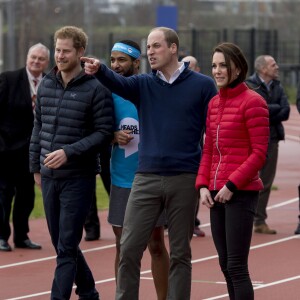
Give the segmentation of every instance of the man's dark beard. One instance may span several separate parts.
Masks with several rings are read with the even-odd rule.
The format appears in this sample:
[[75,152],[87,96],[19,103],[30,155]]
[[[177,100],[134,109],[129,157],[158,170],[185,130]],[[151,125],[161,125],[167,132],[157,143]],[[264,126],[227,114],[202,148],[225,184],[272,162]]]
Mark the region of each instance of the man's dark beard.
[[128,77],[133,75],[134,73],[134,66],[132,65],[127,71],[127,72],[123,74],[123,76]]

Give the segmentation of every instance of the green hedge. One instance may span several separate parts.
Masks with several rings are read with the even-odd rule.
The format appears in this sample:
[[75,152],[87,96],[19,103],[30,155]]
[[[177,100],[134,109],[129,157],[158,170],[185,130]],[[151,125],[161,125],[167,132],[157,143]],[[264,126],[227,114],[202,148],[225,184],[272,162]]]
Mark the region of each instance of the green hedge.
[[297,88],[294,86],[284,86],[285,91],[288,97],[290,105],[291,104],[295,104],[296,102]]

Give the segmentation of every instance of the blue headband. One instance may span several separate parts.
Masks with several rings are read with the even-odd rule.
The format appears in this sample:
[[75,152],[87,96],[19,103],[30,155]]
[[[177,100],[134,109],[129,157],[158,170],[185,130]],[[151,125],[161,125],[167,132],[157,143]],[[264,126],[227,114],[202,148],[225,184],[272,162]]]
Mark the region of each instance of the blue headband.
[[119,51],[124,53],[136,59],[141,55],[141,52],[135,48],[126,44],[122,43],[115,43],[111,51]]

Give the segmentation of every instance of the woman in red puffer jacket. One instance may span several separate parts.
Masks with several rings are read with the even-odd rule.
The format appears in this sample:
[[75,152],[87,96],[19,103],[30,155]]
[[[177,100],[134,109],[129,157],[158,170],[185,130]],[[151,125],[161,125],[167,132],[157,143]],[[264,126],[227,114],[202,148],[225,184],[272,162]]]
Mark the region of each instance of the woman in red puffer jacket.
[[269,118],[267,104],[261,96],[248,88],[244,82],[248,69],[247,62],[240,48],[232,43],[223,43],[214,48],[212,60],[212,73],[220,92],[210,101],[207,115],[205,144],[196,182],[196,188],[200,190],[201,203],[207,206],[210,210],[212,236],[219,256],[219,262],[227,283],[230,299],[241,300],[255,299],[248,269],[248,257],[252,234],[253,220],[258,200],[258,194],[263,185],[259,177],[259,171],[264,164],[266,156],[269,136]]

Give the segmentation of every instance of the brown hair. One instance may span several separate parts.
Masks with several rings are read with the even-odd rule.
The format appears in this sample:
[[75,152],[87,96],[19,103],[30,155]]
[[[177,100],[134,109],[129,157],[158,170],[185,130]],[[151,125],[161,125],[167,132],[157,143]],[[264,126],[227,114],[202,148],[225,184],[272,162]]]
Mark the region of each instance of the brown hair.
[[213,55],[215,52],[219,52],[223,53],[227,67],[228,74],[229,78],[232,78],[232,71],[230,62],[232,61],[236,67],[240,70],[240,72],[237,78],[235,81],[236,84],[243,82],[246,78],[248,70],[248,64],[246,59],[241,49],[236,45],[232,43],[226,42],[225,42],[216,46],[213,50]]
[[150,33],[154,31],[159,31],[163,32],[165,39],[166,42],[169,48],[173,43],[175,43],[177,47],[177,51],[178,53],[179,45],[179,38],[175,30],[172,29],[167,27],[154,27],[150,32]]
[[57,38],[58,39],[72,39],[74,48],[78,50],[78,49],[82,48],[86,49],[88,40],[88,38],[85,32],[80,28],[73,26],[66,26],[59,29],[55,32],[54,39],[54,44],[56,45]]

